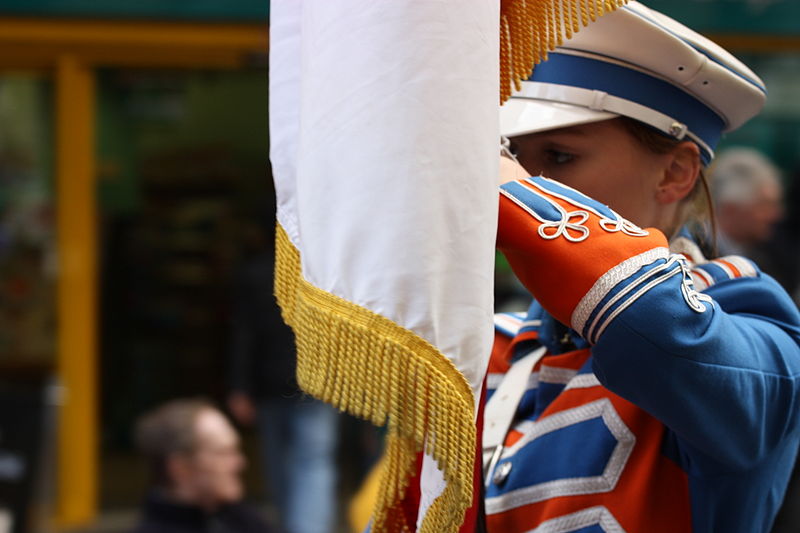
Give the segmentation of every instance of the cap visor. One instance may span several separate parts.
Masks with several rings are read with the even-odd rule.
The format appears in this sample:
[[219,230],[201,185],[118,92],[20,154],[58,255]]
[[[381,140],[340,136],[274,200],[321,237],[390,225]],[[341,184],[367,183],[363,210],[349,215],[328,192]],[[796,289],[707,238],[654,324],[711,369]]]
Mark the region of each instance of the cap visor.
[[581,124],[595,122],[615,118],[617,114],[562,103],[526,98],[512,98],[500,107],[500,127],[501,135],[509,137],[550,130]]

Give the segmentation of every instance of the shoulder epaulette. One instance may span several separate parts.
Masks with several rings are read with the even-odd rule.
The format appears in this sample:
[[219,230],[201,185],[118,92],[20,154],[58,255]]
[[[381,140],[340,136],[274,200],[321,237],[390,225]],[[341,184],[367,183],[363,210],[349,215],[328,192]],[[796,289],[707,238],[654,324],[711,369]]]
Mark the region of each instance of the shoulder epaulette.
[[693,281],[697,290],[702,291],[715,284],[725,281],[737,278],[750,277],[759,277],[760,271],[752,261],[741,256],[732,255],[708,261],[700,264],[692,265],[691,270]]
[[502,313],[496,313],[494,316],[494,320],[495,330],[510,337],[514,337],[524,327],[526,314],[523,312],[506,312]]

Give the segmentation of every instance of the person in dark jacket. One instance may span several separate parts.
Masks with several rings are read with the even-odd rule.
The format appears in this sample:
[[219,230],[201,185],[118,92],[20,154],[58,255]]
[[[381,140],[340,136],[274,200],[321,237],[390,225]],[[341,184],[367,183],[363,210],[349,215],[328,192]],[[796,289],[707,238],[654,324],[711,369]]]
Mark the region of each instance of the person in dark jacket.
[[221,412],[205,400],[188,399],[172,401],[144,415],[138,422],[136,428],[137,445],[148,460],[152,475],[152,486],[143,505],[140,520],[133,533],[275,533],[256,512],[243,503],[243,487],[240,476],[245,464],[237,432]]
[[283,321],[273,294],[274,258],[267,222],[246,227],[246,254],[235,278],[229,359],[231,392],[228,399],[228,406],[234,418],[244,426],[255,425],[259,433],[265,484],[283,530],[289,533],[330,533],[336,527],[336,458],[337,430],[341,417],[333,407],[301,393],[295,381],[296,352],[293,332]]

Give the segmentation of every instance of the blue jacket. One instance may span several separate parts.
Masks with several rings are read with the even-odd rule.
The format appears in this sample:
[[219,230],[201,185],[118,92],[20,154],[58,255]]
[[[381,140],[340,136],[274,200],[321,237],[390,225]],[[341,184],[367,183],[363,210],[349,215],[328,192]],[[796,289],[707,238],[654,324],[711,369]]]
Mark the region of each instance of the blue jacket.
[[[487,478],[486,505],[489,532],[540,531],[624,531],[628,533],[693,532],[757,533],[768,532],[783,498],[800,441],[798,422],[798,393],[800,370],[800,314],[782,287],[744,258],[731,257],[691,265],[690,276],[705,299],[705,313],[690,309],[682,295],[687,282],[678,275],[636,294],[611,320],[593,346],[559,324],[535,301],[526,317],[511,315],[498,316],[497,340],[487,383],[489,399],[509,364],[543,343],[549,352],[534,369],[499,461]],[[605,312],[613,313],[615,304],[608,304]]]

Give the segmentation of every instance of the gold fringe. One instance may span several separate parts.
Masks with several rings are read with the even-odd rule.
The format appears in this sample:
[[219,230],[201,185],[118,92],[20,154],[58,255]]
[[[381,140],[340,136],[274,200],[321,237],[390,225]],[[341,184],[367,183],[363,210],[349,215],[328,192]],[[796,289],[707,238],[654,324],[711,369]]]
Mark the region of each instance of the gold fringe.
[[512,87],[519,91],[521,81],[527,80],[532,73],[534,66],[547,58],[547,52],[553,50],[580,29],[604,14],[615,10],[625,4],[628,0],[501,0],[500,41],[500,103],[506,102],[512,92]]
[[302,278],[299,252],[291,243],[285,231],[281,226],[277,224],[276,235],[275,258],[275,279],[274,288],[276,299],[281,309],[282,318],[287,324],[291,325],[294,314],[295,301],[300,279]]
[[447,357],[418,335],[373,312],[313,286],[302,278],[300,254],[279,224],[276,230],[276,266],[275,293],[286,321],[295,330],[298,358],[297,375],[299,384],[306,392],[351,414],[368,420],[377,425],[388,424],[385,465],[372,526],[374,532],[404,532],[415,525],[406,523],[400,503],[415,466],[416,454],[423,449],[437,461],[447,483],[443,492],[430,507],[420,528],[421,533],[456,532],[462,523],[465,511],[471,504],[476,437],[475,432],[473,394],[467,381]]

